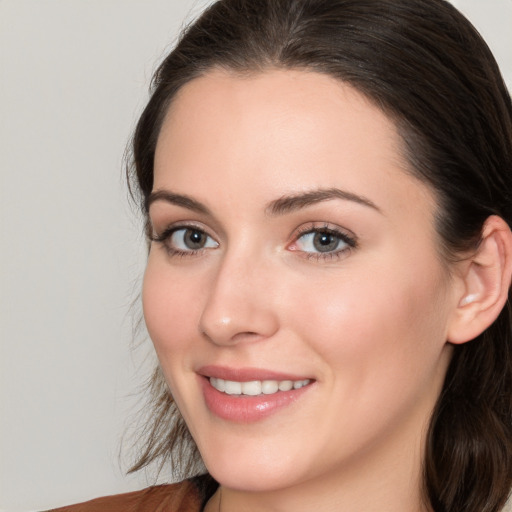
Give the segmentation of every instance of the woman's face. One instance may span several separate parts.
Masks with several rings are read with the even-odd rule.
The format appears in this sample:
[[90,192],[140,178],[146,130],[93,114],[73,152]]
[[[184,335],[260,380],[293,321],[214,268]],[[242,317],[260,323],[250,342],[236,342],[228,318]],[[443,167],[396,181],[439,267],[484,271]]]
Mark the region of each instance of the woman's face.
[[394,124],[377,108],[351,87],[314,72],[276,70],[243,77],[216,70],[186,85],[174,101],[161,130],[156,149],[154,187],[149,210],[154,236],[144,281],[143,299],[145,319],[165,376],[177,404],[212,475],[227,487],[244,490],[273,490],[345,476],[348,480],[362,470],[369,476],[376,467],[391,474],[407,469],[414,481],[422,454],[422,433],[441,388],[451,351],[445,341],[455,295],[439,254],[434,222],[434,198],[426,186],[407,173]]

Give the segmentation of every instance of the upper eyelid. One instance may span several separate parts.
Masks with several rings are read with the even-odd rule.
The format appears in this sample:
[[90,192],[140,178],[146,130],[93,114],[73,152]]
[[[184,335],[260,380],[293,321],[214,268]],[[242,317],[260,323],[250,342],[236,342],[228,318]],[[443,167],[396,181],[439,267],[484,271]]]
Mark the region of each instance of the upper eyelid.
[[[308,259],[314,259],[318,261],[325,261],[338,259],[354,250],[359,249],[359,239],[353,231],[335,224],[324,223],[307,223],[296,229],[292,239],[287,245],[288,249],[301,254]],[[345,247],[331,251],[325,252],[304,251],[300,249],[292,249],[293,245],[298,243],[302,236],[313,233],[322,231],[331,233],[340,238],[345,245]]]
[[203,247],[195,249],[191,249],[183,250],[185,249],[171,247],[171,242],[173,235],[177,232],[189,229],[193,230],[200,231],[208,238],[214,241],[217,247],[219,246],[219,242],[205,230],[194,225],[188,224],[181,224],[177,223],[176,225],[171,225],[165,229],[158,235],[152,234],[150,238],[151,242],[156,242],[162,245],[171,256],[181,255],[182,256],[192,256],[200,253],[204,250],[211,250],[213,247]]
[[303,235],[313,232],[318,232],[325,231],[344,236],[354,241],[356,244],[359,238],[353,231],[347,228],[334,224],[318,221],[320,222],[314,222],[306,223],[296,228],[291,236],[292,241]]
[[[296,242],[300,237],[312,232],[317,232],[326,231],[340,236],[349,240],[348,244],[352,247],[357,247],[359,239],[357,235],[351,230],[336,224],[324,221],[311,221],[302,224],[294,229],[288,238],[290,240],[285,244],[288,246]],[[200,221],[189,220],[191,221],[178,221],[169,223],[164,225],[163,229],[157,230],[151,222],[151,226],[150,241],[160,241],[167,237],[179,230],[188,228],[197,229],[203,232],[220,245],[222,238],[211,232],[214,231]]]
[[224,229],[217,220],[209,215],[205,218],[204,215],[200,214],[185,215],[179,214],[179,215],[163,213],[154,214],[152,219],[151,211],[148,216],[151,233],[162,232],[174,226],[194,227],[203,231],[210,236],[218,241],[227,237]]
[[202,223],[195,221],[178,221],[165,224],[164,225],[163,229],[156,229],[154,225],[151,222],[151,238],[160,237],[166,233],[170,234],[181,229],[196,229],[203,232],[208,236],[214,239],[217,239],[206,226]]

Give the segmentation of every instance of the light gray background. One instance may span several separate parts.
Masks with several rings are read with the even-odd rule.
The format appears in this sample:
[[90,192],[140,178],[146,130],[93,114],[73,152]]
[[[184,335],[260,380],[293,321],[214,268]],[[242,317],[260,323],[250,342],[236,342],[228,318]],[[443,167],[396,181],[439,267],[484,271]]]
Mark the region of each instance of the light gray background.
[[[149,343],[134,353],[130,351],[131,333],[130,303],[137,295],[144,264],[144,246],[140,223],[130,209],[122,176],[122,154],[136,119],[145,102],[150,76],[185,19],[193,17],[208,0],[0,0],[0,391],[0,510],[11,512],[37,510],[144,487],[148,483],[144,475],[124,477],[117,463],[119,441],[136,406],[134,394],[145,376]],[[455,0],[455,4],[475,23],[495,52],[510,86],[512,79],[512,0]]]

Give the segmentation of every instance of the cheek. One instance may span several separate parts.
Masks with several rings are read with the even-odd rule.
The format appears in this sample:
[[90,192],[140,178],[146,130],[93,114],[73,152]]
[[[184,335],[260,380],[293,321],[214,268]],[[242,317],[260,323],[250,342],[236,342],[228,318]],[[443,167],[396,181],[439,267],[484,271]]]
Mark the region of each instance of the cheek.
[[142,296],[144,318],[150,336],[161,361],[165,358],[160,357],[167,352],[176,353],[183,349],[186,341],[189,340],[194,325],[192,319],[196,317],[200,290],[195,286],[196,280],[186,280],[181,273],[175,272],[170,265],[156,257],[150,255],[144,277]]
[[307,312],[307,321],[297,320],[296,329],[302,333],[303,339],[324,363],[321,377],[330,390],[330,396],[337,398],[326,407],[325,426],[328,437],[328,426],[341,430],[355,442],[367,436],[375,436],[406,418],[423,417],[435,401],[445,366],[443,346],[445,347],[442,312],[435,304],[440,304],[434,298],[438,291],[431,284],[399,273],[392,275],[388,273],[381,274],[374,272],[371,279],[354,274],[348,279],[338,279],[336,286],[324,287],[324,300],[318,301],[318,294],[304,293],[303,309]]
[[412,379],[417,373],[425,370],[430,360],[432,372],[445,341],[445,315],[441,298],[443,286],[436,284],[438,269],[432,268],[424,273],[429,278],[421,278],[416,271],[408,273],[395,265],[360,274],[353,269],[335,280],[326,280],[320,288],[323,293],[312,293],[305,290],[301,298],[303,316],[295,319],[299,321],[298,328],[324,360],[329,361],[331,369],[345,375],[354,374],[358,386],[364,378],[370,380],[379,375],[385,375],[394,381]]

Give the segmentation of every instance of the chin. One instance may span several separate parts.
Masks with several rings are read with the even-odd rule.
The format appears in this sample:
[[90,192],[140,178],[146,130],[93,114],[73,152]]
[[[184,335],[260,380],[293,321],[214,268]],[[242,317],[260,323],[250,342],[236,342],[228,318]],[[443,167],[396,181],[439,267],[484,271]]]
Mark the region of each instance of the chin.
[[205,453],[203,460],[211,476],[223,486],[235,490],[249,492],[270,492],[288,487],[302,480],[300,464],[274,447],[260,445],[252,447],[246,445],[244,449],[237,449],[236,445],[228,449],[219,450],[214,453]]
[[281,471],[277,468],[273,468],[270,472],[266,466],[265,468],[248,464],[244,464],[244,468],[239,468],[235,465],[236,471],[231,468],[220,467],[213,466],[210,471],[211,476],[224,487],[237,491],[258,493],[275,491],[286,488],[298,483],[288,471]]

